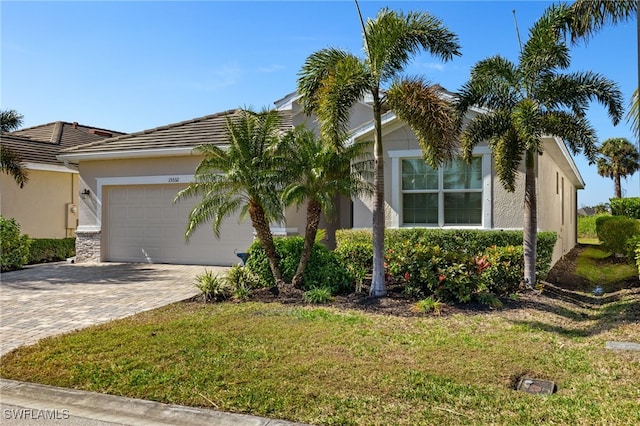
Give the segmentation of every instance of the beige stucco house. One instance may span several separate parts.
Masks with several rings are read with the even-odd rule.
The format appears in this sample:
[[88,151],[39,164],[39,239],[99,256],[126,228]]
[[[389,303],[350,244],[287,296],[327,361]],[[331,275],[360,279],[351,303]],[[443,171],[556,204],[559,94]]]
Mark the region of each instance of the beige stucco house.
[[[219,240],[214,237],[210,227],[203,227],[186,244],[184,234],[188,214],[195,201],[174,203],[175,194],[188,184],[201,157],[193,152],[194,146],[204,143],[225,144],[224,134],[225,112],[127,135],[120,136],[65,150],[58,159],[79,164],[80,191],[88,190],[91,195],[79,200],[79,226],[77,230],[77,261],[111,261],[208,264],[229,265],[239,263],[235,253],[244,251],[254,239],[250,222],[231,218],[224,225]],[[524,167],[514,194],[506,192],[496,177],[492,154],[486,145],[476,147],[474,160],[470,166],[460,161],[434,171],[423,162],[414,133],[390,111],[383,118],[383,130],[385,165],[386,224],[388,228],[417,227],[492,229],[522,229],[524,190]],[[545,152],[537,158],[538,218],[539,229],[557,232],[559,237],[554,256],[554,262],[576,245],[576,190],[584,188],[584,182],[562,140],[550,137],[545,139]],[[338,219],[330,226],[338,228],[370,228],[372,219],[371,202],[364,199],[341,199],[338,208]],[[352,138],[371,139],[373,130],[371,106],[366,100],[355,105],[351,117]],[[297,95],[293,93],[275,102],[289,126],[305,123],[313,128],[315,123],[301,111]],[[274,233],[295,234],[304,229],[304,209],[289,208],[286,213],[286,223],[273,224]]]
[[21,232],[33,238],[57,238],[74,237],[78,221],[79,179],[78,172],[72,166],[68,167],[56,157],[62,149],[100,140],[124,133],[60,121],[0,134],[0,143],[18,154],[28,173],[29,181],[21,188],[7,173],[0,173],[0,215],[6,218],[14,218],[20,224]]

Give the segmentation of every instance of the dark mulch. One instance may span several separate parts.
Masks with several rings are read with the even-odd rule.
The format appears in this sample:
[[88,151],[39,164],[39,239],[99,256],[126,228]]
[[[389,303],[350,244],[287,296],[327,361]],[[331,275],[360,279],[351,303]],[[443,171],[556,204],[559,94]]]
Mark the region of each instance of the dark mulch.
[[[503,299],[503,309],[514,309],[534,306],[542,303],[548,305],[564,291],[574,292],[575,291],[588,292],[594,286],[583,278],[575,274],[576,260],[584,247],[577,246],[553,267],[546,279],[547,284],[542,291],[536,290],[522,290],[518,295],[517,299]],[[404,317],[421,316],[426,314],[415,312],[411,309],[415,301],[403,295],[403,286],[391,283],[387,287],[388,294],[384,297],[372,297],[368,295],[369,286],[364,282],[362,293],[354,293],[336,296],[333,301],[322,306],[329,306],[340,309],[350,309],[379,314],[384,314]],[[298,305],[308,305],[303,298],[303,292],[297,289],[290,288],[277,291],[273,289],[258,289],[251,292],[248,301],[273,302]],[[459,313],[474,313],[491,312],[496,310],[486,305],[473,303],[463,305],[449,304],[443,305],[440,315],[449,315]],[[630,288],[640,286],[637,279],[624,284],[623,288]]]

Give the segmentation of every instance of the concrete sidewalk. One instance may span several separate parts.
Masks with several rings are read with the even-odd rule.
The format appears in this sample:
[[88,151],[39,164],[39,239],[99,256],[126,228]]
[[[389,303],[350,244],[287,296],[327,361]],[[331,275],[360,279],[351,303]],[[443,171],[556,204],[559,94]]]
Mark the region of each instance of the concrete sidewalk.
[[95,426],[118,425],[146,426],[155,425],[182,425],[187,426],[204,425],[227,426],[293,426],[302,424],[247,415],[228,413],[205,409],[165,404],[156,402],[55,387],[0,379],[0,406],[2,410],[0,423],[4,425],[39,425],[48,424]]
[[[190,298],[198,294],[194,278],[206,270],[224,274],[228,268],[184,265],[104,263],[94,264],[70,264],[63,262],[30,266],[22,270],[0,274],[0,356],[20,346],[32,344],[43,338],[69,332],[92,325],[106,322]],[[289,422],[270,419],[167,404],[36,384],[0,379],[0,424],[31,425],[70,425],[97,426],[120,425],[270,425],[295,425]]]

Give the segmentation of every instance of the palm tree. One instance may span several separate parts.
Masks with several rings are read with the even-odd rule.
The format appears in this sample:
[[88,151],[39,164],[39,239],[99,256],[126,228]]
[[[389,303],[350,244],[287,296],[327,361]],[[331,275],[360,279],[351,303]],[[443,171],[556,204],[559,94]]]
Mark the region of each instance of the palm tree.
[[[419,79],[401,79],[401,74],[411,58],[421,51],[426,51],[445,61],[451,60],[454,55],[460,55],[457,36],[446,28],[440,20],[425,12],[410,12],[406,14],[386,9],[380,10],[376,18],[365,23],[360,16],[363,29],[364,53],[363,58],[337,48],[324,48],[310,55],[306,60],[299,74],[298,89],[305,114],[315,114],[319,122],[321,136],[328,141],[340,141],[346,132],[351,107],[367,94],[371,95],[374,125],[373,155],[375,172],[373,180],[373,273],[370,294],[374,296],[386,296],[384,260],[385,201],[384,194],[384,166],[381,115],[386,107],[397,108],[396,114],[411,126],[423,147],[432,147],[431,141],[436,140],[439,144],[425,151],[425,159],[431,164],[437,164],[453,156],[451,148],[456,144],[457,124],[449,106],[434,95],[435,89]],[[434,136],[430,141],[426,136]]]
[[640,154],[634,145],[629,142],[626,138],[611,138],[604,141],[599,150],[600,156],[597,160],[597,164],[598,172],[601,176],[613,179],[615,188],[615,198],[622,198],[621,183],[621,178],[633,175],[636,171],[640,170]]
[[[638,87],[640,87],[640,20],[637,13],[640,1],[636,0],[576,0],[571,6],[571,10],[573,18],[564,23],[564,30],[570,33],[572,43],[577,43],[581,40],[588,41],[588,39],[607,25],[616,25],[631,19],[635,14],[638,28],[637,37],[638,59]],[[640,149],[640,106],[638,102],[638,88],[636,88],[630,103],[630,108],[627,117],[638,138],[638,145]]]
[[534,285],[536,278],[535,264],[537,240],[537,203],[535,181],[536,157],[543,152],[542,135],[552,135],[564,139],[573,154],[582,151],[590,161],[595,162],[597,152],[595,131],[584,115],[590,101],[594,99],[605,105],[612,120],[616,125],[623,115],[622,96],[616,84],[602,76],[591,72],[559,73],[570,66],[570,55],[559,28],[569,14],[566,5],[550,6],[530,30],[529,39],[522,48],[518,65],[498,55],[478,62],[472,69],[470,80],[463,85],[456,102],[461,114],[474,105],[488,109],[489,113],[476,116],[462,132],[461,141],[465,158],[470,159],[474,145],[487,141],[495,156],[497,174],[503,185],[509,191],[514,192],[517,173],[524,157],[525,163],[524,223],[523,239],[525,263],[525,284],[530,287]]
[[23,121],[23,115],[14,110],[0,110],[0,133],[9,132],[18,129],[22,125]]
[[202,144],[195,150],[205,156],[196,169],[193,183],[176,195],[175,202],[194,196],[203,197],[191,210],[185,235],[187,239],[203,223],[212,222],[214,234],[219,238],[222,221],[240,211],[240,218],[244,219],[248,213],[258,238],[264,247],[277,287],[283,284],[270,226],[271,222],[283,221],[284,209],[280,200],[281,176],[279,171],[283,169],[277,151],[282,137],[280,115],[274,110],[265,110],[257,113],[249,109],[242,109],[226,117],[226,134],[228,145],[227,149],[211,144]]
[[298,266],[292,281],[294,286],[300,285],[316,238],[321,214],[323,212],[329,221],[335,215],[335,201],[337,195],[354,196],[371,193],[367,179],[369,174],[368,162],[364,159],[370,146],[370,142],[356,142],[347,146],[328,144],[316,136],[313,131],[303,127],[298,127],[285,138],[283,149],[288,159],[286,172],[290,183],[283,192],[283,200],[286,206],[295,204],[299,206],[306,202],[306,225],[303,250]]
[[638,4],[638,0],[577,0],[570,6],[570,10],[573,16],[570,20],[563,23],[563,27],[571,33],[571,42],[576,43],[580,40],[586,40],[608,24],[615,25],[619,23],[627,21],[637,14]]
[[[8,174],[13,177],[21,189],[28,180],[28,173],[22,163],[22,160],[16,152],[5,146],[0,146],[0,171]],[[23,120],[23,116],[14,110],[2,110],[0,113],[0,134],[18,129],[22,124]]]
[[627,119],[631,125],[632,129],[638,137],[639,139],[638,143],[640,144],[640,97],[638,89],[636,89],[633,94],[631,99],[629,103],[629,110],[627,114]]

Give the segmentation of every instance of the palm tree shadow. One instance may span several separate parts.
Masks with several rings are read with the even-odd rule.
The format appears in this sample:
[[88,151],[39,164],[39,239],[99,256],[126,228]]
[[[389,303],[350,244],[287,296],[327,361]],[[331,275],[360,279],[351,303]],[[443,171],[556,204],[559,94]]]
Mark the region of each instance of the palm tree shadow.
[[565,289],[546,282],[540,298],[523,302],[519,306],[556,315],[570,321],[547,321],[545,316],[540,316],[541,319],[524,320],[518,319],[511,322],[533,328],[556,333],[566,337],[585,337],[594,336],[617,327],[621,324],[640,321],[640,281],[636,286],[600,296],[595,294],[586,293]]

